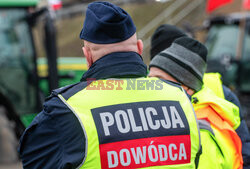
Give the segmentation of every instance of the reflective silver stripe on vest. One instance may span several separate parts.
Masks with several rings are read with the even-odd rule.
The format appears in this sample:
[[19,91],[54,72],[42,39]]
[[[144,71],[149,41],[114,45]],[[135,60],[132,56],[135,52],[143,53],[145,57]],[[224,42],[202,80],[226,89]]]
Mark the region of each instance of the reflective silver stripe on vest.
[[215,135],[212,128],[211,127],[210,123],[208,121],[204,120],[198,120],[198,122],[200,129],[204,129],[207,130],[215,136]]
[[65,100],[62,95],[59,94],[58,96],[63,103],[72,111],[77,118],[79,122],[80,123],[84,133],[86,141],[85,146],[85,155],[83,161],[81,163],[76,169],[79,169],[84,163],[86,159],[88,150],[88,140],[86,132],[84,127],[80,118],[74,110]]

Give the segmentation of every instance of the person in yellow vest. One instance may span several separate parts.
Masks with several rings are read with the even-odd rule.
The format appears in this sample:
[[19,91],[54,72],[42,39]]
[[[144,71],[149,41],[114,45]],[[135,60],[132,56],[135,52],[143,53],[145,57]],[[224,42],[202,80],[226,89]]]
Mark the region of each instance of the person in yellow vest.
[[118,6],[108,2],[93,2],[88,5],[84,24],[80,36],[84,43],[83,52],[88,62],[89,70],[83,75],[81,82],[54,90],[44,105],[44,110],[39,114],[25,131],[20,141],[20,152],[24,169],[66,169],[70,168],[107,169],[129,169],[133,168],[168,169],[196,169],[201,151],[199,129],[194,110],[187,95],[180,85],[168,81],[164,81],[157,78],[147,78],[147,68],[141,57],[143,46],[142,41],[136,39],[136,28],[129,14]]
[[[242,169],[243,165],[241,149],[241,141],[235,130],[240,125],[239,108],[235,105],[223,98],[219,97],[203,83],[203,76],[206,69],[206,59],[207,51],[204,45],[194,39],[186,37],[182,37],[175,40],[170,47],[157,54],[152,60],[149,66],[150,70],[149,77],[156,77],[167,80],[180,83],[187,93],[192,96],[192,102],[200,125],[201,133],[201,141],[203,149],[203,152],[200,158],[199,169],[205,169],[209,168],[220,169]],[[215,81],[211,77],[210,80]],[[208,82],[209,78],[207,78]]]
[[[239,127],[235,130],[241,139],[242,143],[243,168],[246,169],[250,169],[250,134],[245,120],[243,117],[243,111],[240,104],[239,100],[235,94],[227,87],[223,85],[219,74],[217,73],[205,73],[204,76],[203,81],[206,85],[207,86],[214,91],[216,95],[234,104],[238,107],[239,107],[240,117],[241,121]],[[158,27],[153,34],[151,40],[151,44],[150,55],[151,59],[159,53],[167,48],[172,44],[175,39],[182,37],[187,37],[186,33],[184,31],[173,25],[165,24],[163,24]]]

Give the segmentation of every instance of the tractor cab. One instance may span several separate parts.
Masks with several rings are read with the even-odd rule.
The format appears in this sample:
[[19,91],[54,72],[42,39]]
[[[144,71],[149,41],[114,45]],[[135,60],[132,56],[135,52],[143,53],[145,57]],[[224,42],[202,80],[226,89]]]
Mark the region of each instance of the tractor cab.
[[250,108],[249,104],[250,100],[250,47],[250,13],[233,13],[233,14],[221,16],[215,16],[208,19],[204,22],[203,26],[207,30],[207,34],[205,44],[208,49],[208,58],[207,56],[208,63],[207,72],[219,72],[222,76],[223,83],[237,93],[243,107],[244,115],[247,119],[248,127],[250,127]]

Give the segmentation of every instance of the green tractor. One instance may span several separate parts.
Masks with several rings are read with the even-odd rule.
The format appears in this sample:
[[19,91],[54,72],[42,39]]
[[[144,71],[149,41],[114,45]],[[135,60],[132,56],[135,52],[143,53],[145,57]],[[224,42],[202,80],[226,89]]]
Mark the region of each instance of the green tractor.
[[250,13],[233,13],[233,14],[221,16],[215,16],[208,19],[204,22],[204,27],[207,33],[205,44],[208,49],[208,65],[207,72],[219,72],[222,76],[223,82],[237,94],[241,102],[243,109],[243,114],[247,122],[248,127],[250,128],[250,63]]
[[[25,129],[31,122],[37,113],[41,111],[44,98],[54,89],[69,84],[77,82],[83,73],[87,69],[86,62],[83,58],[72,57],[68,58],[57,58],[56,43],[56,32],[53,20],[47,8],[37,9],[36,7],[39,0],[1,0],[0,3],[0,59],[0,155],[1,153],[0,163],[5,163],[14,161],[18,159],[17,147],[19,138]],[[37,58],[36,47],[33,36],[33,29],[38,23],[43,25],[44,45],[45,52],[47,57],[45,58]]]

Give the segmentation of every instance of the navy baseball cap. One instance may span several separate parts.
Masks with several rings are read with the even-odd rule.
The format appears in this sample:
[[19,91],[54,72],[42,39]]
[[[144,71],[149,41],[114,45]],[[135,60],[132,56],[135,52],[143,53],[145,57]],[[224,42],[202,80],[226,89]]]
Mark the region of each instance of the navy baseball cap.
[[94,2],[89,4],[87,8],[85,20],[80,34],[80,38],[93,43],[100,44],[107,44],[120,42],[126,40],[132,36],[136,32],[136,28],[131,18],[128,13],[121,8],[111,3],[107,2]]

